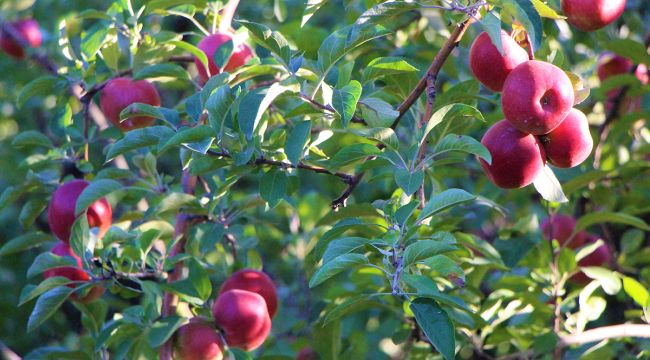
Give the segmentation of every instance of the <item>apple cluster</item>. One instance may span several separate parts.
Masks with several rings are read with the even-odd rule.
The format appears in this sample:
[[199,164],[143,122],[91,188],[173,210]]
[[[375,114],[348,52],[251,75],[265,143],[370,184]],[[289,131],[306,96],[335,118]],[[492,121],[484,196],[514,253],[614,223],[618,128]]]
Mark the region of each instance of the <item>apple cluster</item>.
[[491,165],[481,159],[481,165],[493,183],[500,187],[509,189],[527,186],[532,182],[548,161],[557,167],[566,168],[577,166],[585,160],[591,152],[593,145],[586,116],[579,110],[572,108],[574,103],[574,92],[572,83],[564,71],[550,63],[529,59],[527,52],[512,38],[503,29],[500,34],[503,53],[499,51],[486,32],[481,33],[472,44],[470,51],[470,68],[476,78],[485,86],[495,92],[502,92],[501,102],[505,119],[494,124],[485,134],[481,142],[489,151],[492,157]]
[[[44,272],[44,279],[59,276],[67,278],[75,283],[67,285],[74,288],[81,283],[91,281],[90,277],[83,268],[81,258],[73,252],[69,245],[72,227],[78,217],[75,211],[78,198],[89,183],[84,180],[77,179],[68,182],[58,187],[51,197],[48,209],[48,221],[51,231],[59,241],[50,251],[55,255],[72,257],[76,262],[76,266],[55,267]],[[90,205],[86,212],[89,228],[99,228],[98,236],[102,237],[110,227],[112,223],[112,208],[105,198],[101,198]],[[80,298],[74,293],[71,299],[85,303],[93,301],[102,295],[105,290],[100,286],[92,286],[86,295]]]
[[177,351],[179,359],[186,360],[204,359],[221,360],[223,356],[224,341],[230,347],[236,347],[248,351],[253,350],[262,345],[270,333],[271,325],[271,320],[276,313],[278,305],[278,300],[275,285],[269,277],[262,272],[250,269],[245,269],[233,273],[223,284],[220,293],[212,307],[212,312],[214,323],[198,318],[191,319],[189,323],[179,328],[177,335]]
[[[572,236],[576,226],[576,219],[572,216],[561,214],[553,214],[542,222],[541,227],[544,237],[548,240],[556,239],[561,246],[566,246],[572,249],[576,249],[596,242],[601,238],[597,234],[580,231]],[[612,259],[612,254],[610,249],[604,242],[591,253],[578,261],[578,266],[582,267],[597,266],[605,266],[611,263]],[[591,280],[581,271],[571,277],[571,281],[584,285]]]

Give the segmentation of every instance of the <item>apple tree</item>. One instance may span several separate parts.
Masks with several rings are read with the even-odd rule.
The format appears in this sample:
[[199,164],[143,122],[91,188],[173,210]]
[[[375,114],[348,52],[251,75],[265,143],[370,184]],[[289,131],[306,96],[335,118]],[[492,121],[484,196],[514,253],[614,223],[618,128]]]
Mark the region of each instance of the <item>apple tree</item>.
[[225,1],[127,0],[57,1],[5,0],[0,5],[0,167],[0,271],[2,321],[0,350],[5,358],[46,359],[451,359],[646,358],[650,356],[650,181],[650,132],[645,121],[650,115],[650,4],[642,0],[304,0]]

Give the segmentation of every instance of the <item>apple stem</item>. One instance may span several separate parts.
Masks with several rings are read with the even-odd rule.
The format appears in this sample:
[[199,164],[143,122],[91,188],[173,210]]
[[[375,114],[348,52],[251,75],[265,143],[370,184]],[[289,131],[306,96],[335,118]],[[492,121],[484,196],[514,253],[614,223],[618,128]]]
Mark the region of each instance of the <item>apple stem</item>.
[[229,0],[227,4],[224,6],[218,28],[220,32],[229,32],[230,30],[232,21],[240,0]]

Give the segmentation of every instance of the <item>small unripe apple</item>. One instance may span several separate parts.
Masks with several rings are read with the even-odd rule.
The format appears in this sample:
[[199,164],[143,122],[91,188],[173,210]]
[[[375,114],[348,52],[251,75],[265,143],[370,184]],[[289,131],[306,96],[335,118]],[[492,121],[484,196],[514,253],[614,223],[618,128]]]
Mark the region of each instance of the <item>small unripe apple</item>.
[[480,162],[484,170],[493,183],[500,187],[508,189],[524,187],[531,183],[545,164],[545,157],[543,148],[535,136],[523,133],[515,128],[507,120],[502,120],[491,126],[480,141],[490,152],[492,159],[491,165],[481,159]]
[[[78,198],[82,192],[89,184],[86,180],[76,179],[59,186],[52,196],[50,202],[48,210],[48,223],[53,234],[59,239],[69,244],[71,229],[76,219],[75,212],[76,203]],[[90,204],[87,210],[87,217],[89,228],[98,227],[100,238],[109,229],[112,223],[112,209],[105,197]]]
[[[41,30],[37,21],[32,19],[24,19],[11,23],[16,32],[21,35],[24,41],[32,47],[40,47],[42,43],[42,35]],[[3,31],[0,31],[0,48],[9,55],[17,59],[21,59],[25,57],[25,51],[19,42],[15,41],[11,36]]]
[[[578,262],[578,267],[584,267],[603,266],[608,267],[611,265],[612,257],[611,251],[607,245],[603,243],[591,253]],[[585,284],[591,281],[591,279],[585,275],[581,270],[570,279],[573,281],[580,284]],[[589,244],[594,243],[600,239],[599,235],[591,234],[587,234],[585,244]]]
[[271,326],[271,321],[264,298],[256,293],[244,290],[234,289],[220,294],[217,299],[212,308],[212,313],[218,327],[223,330],[225,340],[228,346],[237,347],[248,351],[256,349],[263,344],[270,332]]
[[[575,218],[569,215],[559,214],[554,214],[544,220],[541,225],[542,232],[545,238],[548,240],[556,239],[561,245],[565,245],[574,231],[576,224]],[[568,245],[569,248],[576,249],[584,244],[586,233],[581,231],[577,233]]]
[[564,120],[561,124],[548,134],[544,135],[541,141],[548,159],[552,165],[562,168],[571,168],[580,164],[589,157],[593,147],[593,140],[590,133],[588,121],[584,113],[576,109],[572,109],[568,116]]
[[100,98],[100,104],[102,111],[112,124],[123,131],[127,131],[152,125],[156,119],[148,116],[137,116],[128,118],[120,123],[120,114],[123,109],[134,103],[142,103],[154,106],[160,106],[161,102],[158,92],[153,84],[145,80],[140,80],[134,81],[128,77],[120,77],[109,80],[101,91]]
[[[208,59],[209,75],[202,63],[196,57],[194,61],[200,77],[203,82],[206,82],[210,77],[220,73],[221,69],[214,63],[214,54],[216,50],[229,40],[233,40],[232,35],[225,33],[217,33],[204,37],[196,46],[205,53]],[[238,44],[234,43],[232,54],[228,61],[224,67],[223,71],[231,72],[244,65],[253,57],[253,53],[250,47],[242,43]]]
[[535,135],[547,134],[559,125],[568,114],[574,104],[574,92],[572,83],[566,74],[559,68],[553,64],[541,61],[531,60],[521,64],[514,69],[505,81],[501,101],[504,114],[506,118],[515,127],[523,132]]
[[189,323],[182,326],[178,329],[177,347],[178,357],[179,360],[219,360],[223,359],[223,345],[216,328],[210,324],[194,318]]
[[602,28],[613,22],[621,16],[625,8],[626,0],[562,0],[561,8],[570,24],[583,31],[594,31]]
[[303,348],[297,353],[295,360],[318,360],[318,355],[311,347],[308,346]]
[[[62,241],[59,241],[51,250],[52,253],[58,256],[68,256],[74,258],[76,262],[76,266],[69,266],[57,267],[46,270],[43,274],[45,279],[58,276],[67,278],[73,281],[85,282],[90,280],[90,277],[83,269],[81,258],[75,254],[69,246],[69,245]],[[72,294],[70,299],[83,303],[89,303],[100,297],[104,292],[104,288],[100,286],[93,286],[84,297],[79,298],[77,294]],[[77,284],[70,284],[66,286],[73,288],[79,285]]]
[[258,294],[263,297],[268,308],[269,316],[272,318],[276,314],[278,303],[277,293],[273,282],[268,275],[260,271],[249,269],[243,269],[232,274],[223,284],[219,293],[234,289],[238,289],[250,291]]
[[501,30],[501,42],[504,55],[501,54],[493,43],[487,32],[481,33],[475,40],[470,49],[470,68],[475,77],[485,86],[491,90],[497,92],[501,91],[506,78],[515,67],[528,60],[528,56],[525,50],[521,47],[503,30]]

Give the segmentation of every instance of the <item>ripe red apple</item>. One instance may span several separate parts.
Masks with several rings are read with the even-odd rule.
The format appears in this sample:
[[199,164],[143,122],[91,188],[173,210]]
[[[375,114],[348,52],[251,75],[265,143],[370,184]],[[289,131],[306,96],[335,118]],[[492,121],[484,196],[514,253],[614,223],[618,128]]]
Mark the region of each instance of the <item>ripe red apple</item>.
[[567,75],[555,65],[541,61],[531,60],[521,64],[514,69],[507,78],[504,84],[501,102],[504,114],[507,120],[511,122],[513,126],[523,132],[535,135],[547,134],[560,124],[568,114],[574,104],[574,93],[572,84]]
[[576,109],[572,109],[570,113],[561,124],[548,134],[544,136],[541,141],[544,147],[545,153],[550,163],[561,168],[571,168],[580,164],[589,157],[593,147],[593,140],[590,133],[588,121],[584,113]]
[[516,66],[528,60],[528,56],[525,50],[521,47],[503,30],[501,30],[501,41],[504,54],[502,56],[486,32],[481,33],[475,40],[470,49],[470,68],[475,77],[485,86],[491,90],[497,92],[501,91],[506,78]]
[[[597,68],[597,73],[601,82],[613,76],[630,73],[634,65],[632,61],[623,57],[609,52],[605,52],[599,56]],[[632,98],[626,97],[619,106],[623,113],[636,111],[640,111],[641,107],[641,97]],[[647,85],[650,80],[648,73],[648,67],[644,64],[638,64],[634,74],[643,85]],[[616,88],[608,91],[605,106],[606,111],[609,112],[614,104],[614,100],[618,95],[620,89]]]
[[210,324],[194,318],[187,324],[182,326],[178,329],[177,348],[179,360],[219,360],[223,359],[223,345],[215,327]]
[[120,114],[123,109],[134,103],[142,103],[154,106],[160,106],[161,103],[159,95],[155,87],[149,81],[143,80],[133,81],[129,76],[110,79],[102,90],[100,96],[100,105],[103,113],[114,125],[123,131],[127,131],[148,126],[154,123],[155,119],[148,116],[140,116],[132,117],[120,122]]
[[269,334],[271,327],[271,321],[264,298],[256,293],[244,290],[234,289],[220,294],[213,306],[212,311],[216,324],[223,330],[225,339],[228,346],[241,348],[247,351],[253,350],[261,346]]
[[[562,245],[566,244],[574,230],[576,225],[576,221],[574,217],[562,214],[553,214],[542,222],[541,227],[544,237],[548,240],[556,239]],[[570,248],[575,249],[583,245],[585,240],[586,234],[583,232],[578,232],[568,246]]]
[[[228,41],[233,39],[232,35],[225,33],[216,33],[205,37],[198,43],[197,47],[207,55],[210,76],[201,62],[196,57],[194,61],[202,81],[206,82],[210,77],[220,73],[221,69],[214,63],[214,53],[222,45]],[[247,63],[253,56],[252,49],[245,44],[234,44],[232,55],[224,67],[223,71],[231,72]]]
[[594,31],[603,28],[614,21],[621,16],[625,8],[626,0],[562,0],[562,10],[569,23],[579,29],[585,31]]
[[[51,198],[48,210],[48,223],[53,234],[59,239],[67,243],[69,242],[72,227],[76,219],[75,210],[77,200],[81,193],[89,184],[86,180],[75,179],[60,186],[54,193]],[[87,212],[87,216],[89,227],[98,227],[100,238],[109,229],[112,223],[112,209],[106,199],[103,198],[89,205]]]
[[311,347],[308,346],[303,348],[297,353],[295,360],[318,360],[318,355]]
[[219,293],[234,289],[238,289],[250,291],[258,294],[263,297],[268,308],[269,315],[272,319],[277,310],[278,300],[275,285],[268,275],[262,272],[251,269],[243,269],[232,274],[223,284]]
[[[75,254],[69,246],[69,245],[62,241],[59,241],[51,250],[52,253],[58,256],[69,256],[75,259],[76,263],[76,267],[70,266],[58,267],[49,269],[44,271],[43,275],[45,279],[58,276],[67,278],[73,281],[78,281],[85,282],[90,280],[90,277],[83,269],[81,258]],[[104,288],[100,286],[93,286],[85,296],[80,299],[77,294],[72,294],[70,299],[84,303],[89,303],[100,297],[104,292]],[[79,284],[69,284],[68,287],[75,288]]]
[[[607,267],[611,265],[612,257],[611,251],[607,245],[603,243],[590,254],[583,258],[578,263],[579,267],[603,266]],[[573,281],[580,284],[585,284],[591,281],[591,279],[585,275],[581,270],[570,279]],[[590,244],[598,241],[600,237],[594,234],[587,234],[585,244]]]
[[491,166],[481,159],[480,162],[484,170],[493,183],[498,186],[507,189],[523,187],[533,182],[535,177],[545,164],[545,157],[543,148],[535,136],[523,133],[516,129],[507,120],[501,120],[490,127],[483,137],[481,142],[488,150],[492,157]]
[[[38,22],[32,19],[25,19],[14,22],[10,24],[15,29],[17,33],[21,35],[24,41],[32,47],[40,47],[42,43],[42,34]],[[21,59],[25,57],[25,51],[19,42],[15,41],[11,36],[3,31],[0,31],[0,48],[6,52],[9,55],[17,59]]]

